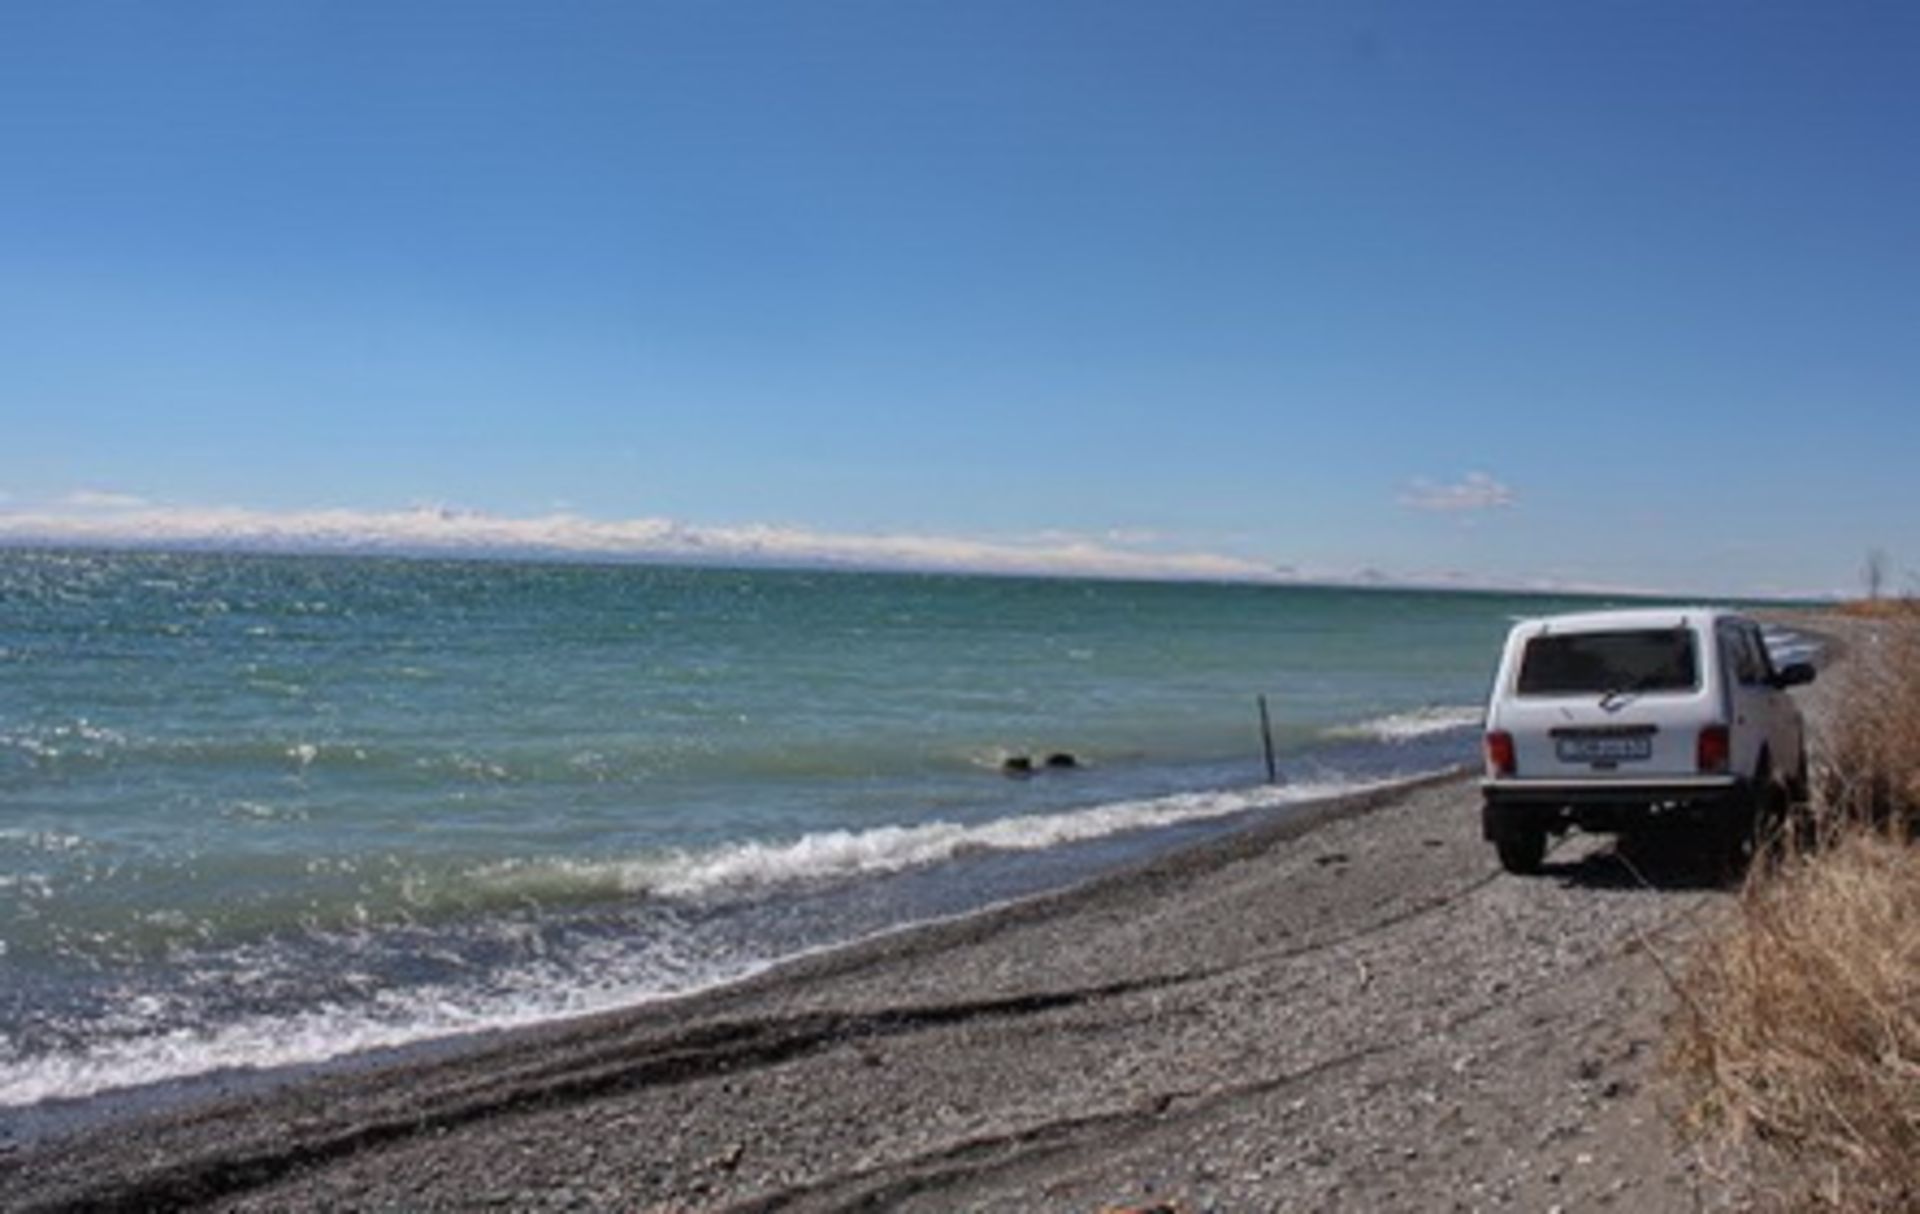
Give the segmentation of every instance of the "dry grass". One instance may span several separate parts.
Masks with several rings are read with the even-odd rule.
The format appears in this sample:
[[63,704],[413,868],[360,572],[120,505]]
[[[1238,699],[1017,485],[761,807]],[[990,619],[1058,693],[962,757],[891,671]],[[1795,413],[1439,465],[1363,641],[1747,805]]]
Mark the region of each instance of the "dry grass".
[[1892,621],[1858,643],[1845,665],[1843,706],[1827,740],[1813,813],[1812,843],[1790,841],[1775,863],[1755,870],[1729,928],[1704,942],[1682,985],[1683,1009],[1676,1019],[1667,1062],[1684,1096],[1683,1127],[1745,1167],[1763,1203],[1789,1209],[1884,1211],[1920,1209],[1920,850],[1908,840],[1920,799],[1920,630]]
[[1794,862],[1750,885],[1735,929],[1708,944],[1692,969],[1669,1060],[1688,1092],[1687,1128],[1744,1160],[1782,1207],[1909,1211],[1920,1204],[1920,852],[1873,832],[1860,830],[1818,856]]
[[1845,616],[1867,619],[1903,618],[1910,619],[1920,615],[1920,599],[1909,594],[1896,597],[1847,600],[1834,605],[1834,610]]
[[1845,666],[1845,698],[1832,737],[1828,739],[1821,799],[1825,818],[1843,825],[1861,820],[1913,819],[1920,802],[1920,622],[1912,615],[1890,617],[1860,642]]

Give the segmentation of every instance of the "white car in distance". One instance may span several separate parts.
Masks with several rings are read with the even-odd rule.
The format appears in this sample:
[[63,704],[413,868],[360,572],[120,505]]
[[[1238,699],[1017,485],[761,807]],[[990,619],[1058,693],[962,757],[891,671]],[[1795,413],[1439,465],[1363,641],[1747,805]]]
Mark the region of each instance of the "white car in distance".
[[1527,875],[1541,870],[1549,837],[1573,828],[1621,835],[1688,827],[1736,865],[1750,852],[1754,838],[1807,792],[1807,758],[1801,714],[1785,689],[1813,681],[1815,671],[1807,662],[1775,668],[1757,623],[1724,608],[1686,607],[1600,611],[1523,620],[1511,628],[1495,678],[1486,719],[1483,830],[1506,870]]

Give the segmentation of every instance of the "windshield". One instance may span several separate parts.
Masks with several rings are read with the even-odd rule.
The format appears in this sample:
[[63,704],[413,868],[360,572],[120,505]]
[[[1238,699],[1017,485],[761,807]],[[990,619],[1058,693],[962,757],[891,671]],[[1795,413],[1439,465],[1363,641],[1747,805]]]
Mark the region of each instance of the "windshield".
[[1690,628],[1674,628],[1538,636],[1527,643],[1516,689],[1521,696],[1571,695],[1692,690],[1698,683],[1695,636]]

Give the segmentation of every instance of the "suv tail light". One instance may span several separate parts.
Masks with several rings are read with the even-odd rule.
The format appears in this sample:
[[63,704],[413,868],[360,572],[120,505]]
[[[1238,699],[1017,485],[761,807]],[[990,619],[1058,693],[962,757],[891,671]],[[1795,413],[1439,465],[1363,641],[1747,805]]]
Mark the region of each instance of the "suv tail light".
[[1510,776],[1516,773],[1516,763],[1513,739],[1510,733],[1496,730],[1486,733],[1484,741],[1485,756],[1489,774],[1496,776]]
[[1731,754],[1730,730],[1724,725],[1712,725],[1704,728],[1699,733],[1697,745],[1697,770],[1705,774],[1724,773],[1729,769]]

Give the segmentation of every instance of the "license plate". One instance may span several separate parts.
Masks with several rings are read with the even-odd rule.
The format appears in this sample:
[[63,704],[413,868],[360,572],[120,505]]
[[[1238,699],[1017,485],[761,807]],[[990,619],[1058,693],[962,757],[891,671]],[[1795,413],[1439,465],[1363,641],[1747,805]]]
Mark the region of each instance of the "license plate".
[[1556,753],[1559,761],[1573,763],[1606,763],[1649,759],[1651,755],[1651,738],[1644,735],[1614,735],[1610,736],[1584,736],[1562,737],[1556,739]]

